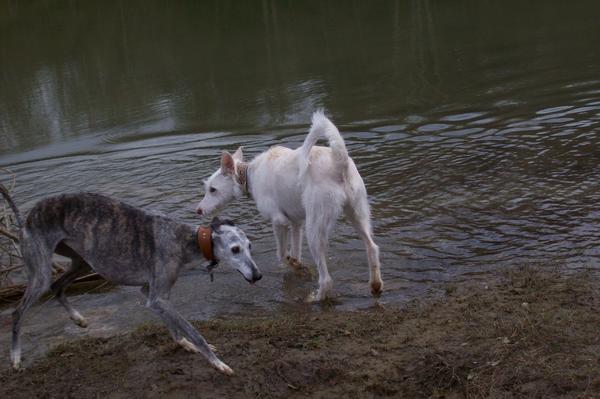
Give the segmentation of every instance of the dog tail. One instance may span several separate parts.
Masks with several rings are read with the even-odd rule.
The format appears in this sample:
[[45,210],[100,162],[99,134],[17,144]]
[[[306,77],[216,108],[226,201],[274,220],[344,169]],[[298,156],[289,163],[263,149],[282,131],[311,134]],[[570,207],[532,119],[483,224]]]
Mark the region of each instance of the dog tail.
[[21,228],[23,225],[23,223],[21,215],[11,196],[10,195],[8,190],[4,185],[0,184],[0,192],[11,208],[15,216],[18,227]]
[[343,139],[337,128],[324,114],[323,110],[321,109],[313,113],[312,118],[312,124],[309,132],[300,150],[300,178],[303,179],[307,171],[310,164],[309,156],[312,148],[320,138],[324,137],[328,140],[336,167],[343,177],[346,175],[348,167],[348,153]]

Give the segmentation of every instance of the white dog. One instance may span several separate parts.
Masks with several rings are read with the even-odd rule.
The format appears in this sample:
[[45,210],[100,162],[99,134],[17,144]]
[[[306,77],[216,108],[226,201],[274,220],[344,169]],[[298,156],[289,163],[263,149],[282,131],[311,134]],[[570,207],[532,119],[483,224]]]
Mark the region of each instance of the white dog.
[[[199,215],[210,215],[218,211],[235,198],[248,194],[254,199],[261,214],[271,220],[277,245],[277,257],[282,261],[287,259],[293,266],[301,261],[302,229],[305,224],[308,246],[319,271],[319,289],[313,299],[323,300],[332,293],[332,280],[327,268],[326,257],[329,236],[342,210],[352,222],[366,247],[370,274],[369,286],[373,295],[379,295],[384,287],[380,272],[379,249],[373,240],[370,221],[370,213],[365,186],[355,164],[348,155],[344,142],[337,128],[320,110],[313,114],[311,129],[302,146],[294,150],[279,146],[272,147],[249,162],[244,162],[241,147],[232,155],[227,152],[222,153],[220,169],[204,182],[206,194],[196,209]],[[327,137],[330,148],[314,145],[322,137]],[[291,231],[291,247],[288,256],[288,235]]]

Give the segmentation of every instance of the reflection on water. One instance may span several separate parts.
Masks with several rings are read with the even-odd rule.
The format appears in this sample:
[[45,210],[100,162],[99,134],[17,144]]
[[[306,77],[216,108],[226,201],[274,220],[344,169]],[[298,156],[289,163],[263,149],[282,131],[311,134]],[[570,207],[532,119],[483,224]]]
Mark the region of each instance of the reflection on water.
[[[600,25],[596,22],[600,6],[596,1],[527,3],[470,1],[282,2],[264,0],[260,2],[165,2],[117,1],[96,3],[0,1],[0,163],[18,173],[17,201],[26,209],[48,194],[89,189],[118,197],[137,205],[157,209],[192,223],[198,222],[193,210],[201,195],[201,180],[215,169],[220,151],[243,145],[249,157],[276,143],[297,147],[306,135],[311,111],[322,106],[339,126],[370,192],[376,238],[382,249],[383,270],[387,290],[383,302],[399,302],[419,295],[434,282],[485,277],[488,270],[525,262],[552,262],[568,268],[597,268],[600,243],[599,182],[600,68]],[[222,313],[275,309],[295,301],[314,287],[315,282],[292,276],[275,262],[270,227],[258,215],[250,200],[241,200],[225,212],[240,221],[255,244],[257,260],[266,276],[257,287],[247,287],[234,272],[222,271],[214,285],[193,271],[182,279],[174,296],[186,317],[206,317]],[[339,223],[331,246],[330,265],[343,308],[370,306],[365,254],[350,225]],[[144,313],[132,318],[140,298],[124,288],[105,296],[77,297],[81,308],[98,317],[100,325],[124,326],[149,316]],[[46,320],[62,330],[67,319]],[[118,303],[123,311],[109,312]]]

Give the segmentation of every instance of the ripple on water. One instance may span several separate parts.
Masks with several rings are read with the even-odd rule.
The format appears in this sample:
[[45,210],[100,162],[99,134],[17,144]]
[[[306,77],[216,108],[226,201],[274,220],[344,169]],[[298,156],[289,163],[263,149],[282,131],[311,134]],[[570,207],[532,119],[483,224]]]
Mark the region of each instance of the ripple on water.
[[[348,150],[358,167],[369,191],[376,239],[381,248],[384,278],[389,281],[387,301],[400,300],[434,282],[454,280],[476,275],[480,276],[497,267],[526,262],[564,263],[568,267],[596,267],[600,241],[599,204],[600,151],[597,147],[600,101],[596,98],[582,102],[571,92],[566,103],[549,105],[544,98],[538,107],[531,104],[519,112],[497,104],[509,104],[510,100],[496,99],[477,113],[457,106],[448,107],[448,115],[439,112],[340,125]],[[292,147],[300,146],[309,127],[305,125],[268,129],[266,133],[227,131],[195,133],[177,132],[148,134],[104,141],[92,154],[44,157],[15,164],[13,168],[20,178],[16,197],[26,210],[41,196],[68,191],[91,190],[115,196],[134,204],[163,212],[190,223],[206,223],[197,218],[193,209],[202,196],[202,180],[218,168],[221,151],[243,145],[246,157],[250,158],[272,145],[283,144]],[[227,209],[224,214],[238,220],[254,243],[256,259],[267,278],[261,286],[246,292],[231,304],[221,299],[233,290],[239,292],[241,285],[237,275],[223,268],[218,285],[205,287],[202,295],[211,296],[217,286],[221,293],[215,300],[206,301],[208,313],[184,305],[184,311],[195,316],[246,309],[253,306],[275,309],[283,302],[295,302],[314,288],[314,280],[293,277],[273,259],[275,247],[269,226],[258,214],[251,200],[241,199]],[[341,221],[332,240],[329,262],[339,292],[346,300],[343,306],[350,308],[370,305],[366,284],[367,268],[363,246],[348,222]],[[196,303],[198,292],[192,281],[204,285],[204,280],[185,277],[178,293],[182,299]],[[305,260],[311,261],[305,247]]]

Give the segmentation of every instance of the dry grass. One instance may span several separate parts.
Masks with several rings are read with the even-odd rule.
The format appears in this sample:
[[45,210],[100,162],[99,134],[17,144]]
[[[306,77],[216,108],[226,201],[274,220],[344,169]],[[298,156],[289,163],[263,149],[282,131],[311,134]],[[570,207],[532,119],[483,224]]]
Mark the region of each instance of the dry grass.
[[0,397],[84,397],[109,395],[113,397],[217,397],[240,398],[336,397],[531,398],[600,398],[600,325],[598,276],[592,273],[560,274],[555,270],[516,268],[500,276],[488,285],[464,283],[446,287],[448,294],[442,298],[414,302],[403,308],[375,309],[363,312],[338,312],[331,308],[307,311],[291,310],[275,316],[218,320],[195,323],[209,341],[218,346],[220,355],[237,372],[233,378],[218,375],[201,356],[189,354],[173,344],[163,326],[146,325],[131,333],[109,339],[89,339],[65,343],[23,373],[0,372]]

